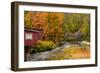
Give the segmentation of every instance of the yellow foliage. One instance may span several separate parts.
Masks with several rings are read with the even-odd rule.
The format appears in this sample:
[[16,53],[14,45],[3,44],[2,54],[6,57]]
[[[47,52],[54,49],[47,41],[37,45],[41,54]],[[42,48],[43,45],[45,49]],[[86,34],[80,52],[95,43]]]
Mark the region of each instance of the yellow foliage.
[[70,48],[65,48],[64,47],[63,52],[56,52],[52,54],[54,56],[51,56],[47,59],[52,60],[58,60],[71,59],[83,59],[90,58],[90,48],[89,47],[83,48],[81,48],[81,47],[77,45],[73,45],[73,46],[68,47]]

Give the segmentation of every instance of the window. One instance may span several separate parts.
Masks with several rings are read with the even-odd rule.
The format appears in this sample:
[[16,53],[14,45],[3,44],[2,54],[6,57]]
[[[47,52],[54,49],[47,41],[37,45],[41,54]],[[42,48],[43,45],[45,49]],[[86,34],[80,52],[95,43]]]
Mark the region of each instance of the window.
[[25,33],[25,39],[28,40],[32,40],[32,33]]

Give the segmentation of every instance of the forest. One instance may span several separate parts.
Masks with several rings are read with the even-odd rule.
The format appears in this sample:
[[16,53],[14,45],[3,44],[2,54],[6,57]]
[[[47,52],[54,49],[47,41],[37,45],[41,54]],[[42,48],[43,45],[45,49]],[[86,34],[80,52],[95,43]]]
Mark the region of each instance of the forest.
[[[37,57],[36,53],[40,53],[41,57],[43,53],[43,55],[44,57],[44,53],[47,51],[52,51],[50,52],[52,53],[48,52],[46,55],[48,54],[49,57],[47,57],[44,59],[33,59],[34,60],[52,60],[69,59],[75,59],[79,58],[77,59],[84,58],[90,58],[90,14],[78,13],[72,13],[56,12],[47,12],[37,11],[39,12],[35,11],[24,11],[24,27],[32,28],[36,28],[43,29],[43,30],[42,34],[43,38],[42,40],[38,40],[36,45],[35,46],[31,46],[31,50],[30,54],[35,54]],[[62,50],[64,51],[59,53],[57,49],[57,48],[61,48],[58,50],[61,51],[61,49],[64,49]],[[67,46],[70,45],[67,49],[65,49],[66,47],[64,46]],[[36,58],[31,55],[30,57],[32,58]],[[28,60],[32,60],[32,59],[28,59]],[[76,56],[81,55],[78,57]],[[65,48],[62,48],[63,46]],[[54,50],[56,51],[52,52]],[[69,48],[71,49],[68,49]]]

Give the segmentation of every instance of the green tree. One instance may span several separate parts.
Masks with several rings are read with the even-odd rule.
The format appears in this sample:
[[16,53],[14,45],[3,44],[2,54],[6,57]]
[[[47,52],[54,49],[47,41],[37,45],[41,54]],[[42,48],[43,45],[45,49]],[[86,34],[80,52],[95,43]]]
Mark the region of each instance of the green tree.
[[84,16],[81,28],[80,29],[81,32],[83,36],[83,40],[90,41],[90,22],[89,18],[90,20],[90,15],[84,15]]
[[[84,40],[89,40],[90,36],[90,23],[89,19],[90,21],[89,14],[84,14],[70,13],[66,13],[64,17],[64,22],[63,26],[64,30],[65,33],[74,35],[76,32],[81,32],[78,34],[82,34],[82,35],[81,39]],[[67,38],[68,38],[68,37],[67,36]]]

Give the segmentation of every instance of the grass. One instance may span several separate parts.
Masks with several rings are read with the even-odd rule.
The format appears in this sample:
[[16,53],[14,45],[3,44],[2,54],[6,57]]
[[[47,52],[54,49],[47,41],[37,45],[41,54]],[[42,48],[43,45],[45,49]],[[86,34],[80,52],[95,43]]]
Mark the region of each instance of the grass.
[[47,59],[50,60],[58,60],[71,59],[86,59],[90,58],[90,47],[87,45],[83,45],[81,46],[77,45],[73,45],[68,48],[63,48],[63,51],[62,52],[58,52],[52,53],[52,55]]

